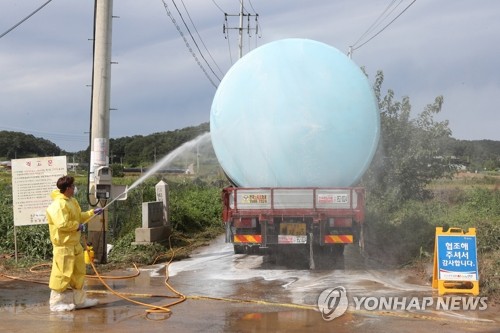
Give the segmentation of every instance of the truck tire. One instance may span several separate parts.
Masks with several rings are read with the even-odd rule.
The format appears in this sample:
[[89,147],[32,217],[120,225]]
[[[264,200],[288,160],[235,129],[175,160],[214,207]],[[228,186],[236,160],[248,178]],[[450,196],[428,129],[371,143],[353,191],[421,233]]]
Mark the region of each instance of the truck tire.
[[245,246],[243,245],[235,244],[233,245],[234,249],[234,253],[237,254],[244,254],[245,252]]
[[313,255],[316,269],[344,269],[343,259],[344,245],[343,245],[327,246],[323,246],[315,245],[313,248]]
[[340,244],[332,247],[332,253],[336,259],[338,257],[343,257],[345,246],[344,244]]
[[358,242],[357,242],[360,254],[363,255],[365,254],[365,244],[366,228],[364,224],[362,224],[360,228],[359,233]]

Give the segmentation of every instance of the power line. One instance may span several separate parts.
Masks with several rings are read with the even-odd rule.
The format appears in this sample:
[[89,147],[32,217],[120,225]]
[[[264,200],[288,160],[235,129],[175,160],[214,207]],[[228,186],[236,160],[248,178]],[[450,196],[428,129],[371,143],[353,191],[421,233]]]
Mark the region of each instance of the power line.
[[49,3],[53,0],[49,0],[41,6],[29,15],[12,27],[2,34],[1,33],[0,38],[4,37],[7,34],[13,30],[24,22],[32,16],[39,11]]
[[393,19],[386,25],[380,30],[366,41],[360,45],[354,48],[355,47],[351,46],[349,52],[351,55],[352,51],[353,51],[358,49],[365,45],[380,34],[405,12],[411,6],[417,1],[415,0],[414,0],[404,9]]
[[223,13],[225,13],[225,11],[214,1],[216,0],[212,0],[212,1],[217,8]]
[[231,45],[229,35],[229,31],[225,28],[227,25],[227,13],[217,4],[215,0],[212,0],[213,4],[225,15],[225,24],[223,24],[223,32],[227,41],[229,57],[230,59],[230,63],[233,64],[232,53],[231,49]]
[[[256,35],[255,42],[255,49],[257,46],[257,38],[261,38],[262,36],[262,28],[259,21],[258,20],[256,15],[256,32],[255,37]],[[256,13],[256,11],[254,8],[251,0],[249,0],[249,3],[254,13]]]
[[[352,46],[353,47],[357,46],[358,43],[369,33],[377,26],[383,21],[382,18],[387,11],[391,8],[396,1],[397,0],[392,0],[387,6],[384,10],[372,24],[358,39]],[[404,0],[400,0],[400,2],[398,5],[403,1]],[[397,7],[398,6],[394,7],[397,8]]]
[[[255,30],[257,36],[259,36],[259,30],[258,32],[259,26],[258,21],[259,13],[251,14],[249,12],[245,13],[246,10],[243,4],[243,0],[240,0],[240,12],[237,14],[230,14],[224,13],[225,17],[223,27],[223,32],[228,39],[228,30],[234,29],[238,31],[239,39],[238,47],[239,53],[239,58],[243,57],[243,30],[247,30],[247,33],[250,37],[250,31]],[[239,17],[239,27],[230,27],[228,23],[228,17]],[[250,17],[255,17],[255,26],[253,29],[250,25]],[[247,19],[247,26],[245,29],[243,26],[243,19],[245,16]],[[250,47],[250,40],[249,42],[249,49]]]
[[245,11],[246,11],[246,14],[249,14],[249,12],[245,7],[243,1],[244,0],[239,0],[241,8]]
[[229,35],[229,31],[227,30],[225,30],[225,39],[227,40],[228,44],[229,55],[230,59],[230,63],[233,64],[232,53],[231,48]]
[[[173,24],[174,24],[180,35],[183,39],[187,48],[192,55],[195,60],[200,68],[204,73],[207,78],[215,88],[217,88],[217,84],[211,78],[206,70],[201,63],[191,47],[187,39],[182,31],[180,27],[177,23],[170,10],[165,0],[162,0],[165,9]],[[219,80],[220,82],[220,79],[216,76]]]
[[218,80],[220,82],[221,80],[214,71],[210,65],[205,58],[199,47],[190,30],[183,17],[174,0],[172,0],[172,2],[178,13],[181,19],[189,34],[202,58],[210,69],[212,73]]
[[254,9],[254,8],[251,0],[249,0],[249,3],[254,13],[255,12],[257,11]]
[[224,74],[212,56],[210,52],[205,44],[196,27],[190,15],[188,10],[185,5],[183,0],[181,0],[181,1],[191,23],[197,35],[205,49],[208,54],[217,68],[221,74]]

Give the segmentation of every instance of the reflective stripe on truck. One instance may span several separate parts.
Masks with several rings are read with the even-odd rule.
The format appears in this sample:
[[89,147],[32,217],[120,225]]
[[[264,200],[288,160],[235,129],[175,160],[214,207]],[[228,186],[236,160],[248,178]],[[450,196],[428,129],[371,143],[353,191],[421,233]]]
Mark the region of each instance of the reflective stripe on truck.
[[327,244],[346,243],[353,243],[353,236],[351,235],[328,235],[324,236],[324,243]]
[[262,239],[261,235],[234,235],[233,242],[236,243],[255,243],[260,244]]

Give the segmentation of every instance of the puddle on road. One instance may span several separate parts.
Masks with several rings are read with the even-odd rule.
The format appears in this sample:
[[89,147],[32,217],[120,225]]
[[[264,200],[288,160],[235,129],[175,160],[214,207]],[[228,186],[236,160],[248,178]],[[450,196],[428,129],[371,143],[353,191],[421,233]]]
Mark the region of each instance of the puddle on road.
[[[407,311],[383,314],[364,311],[353,311],[352,306],[344,315],[329,322],[323,320],[319,312],[292,306],[297,305],[308,305],[314,307],[321,292],[329,287],[344,286],[350,296],[375,296],[421,297],[434,295],[431,286],[411,277],[405,271],[364,266],[355,256],[347,260],[345,269],[323,270],[291,269],[281,266],[270,266],[261,255],[235,255],[225,245],[210,247],[188,259],[173,263],[170,268],[171,274],[170,282],[175,289],[189,296],[197,295],[258,302],[230,302],[219,300],[188,300],[173,309],[173,316],[165,321],[157,323],[147,320],[144,307],[136,305],[110,295],[98,280],[87,280],[88,288],[102,292],[90,296],[99,299],[100,305],[94,308],[68,313],[50,313],[48,306],[49,290],[46,285],[27,284],[19,281],[1,281],[0,308],[3,325],[8,321],[12,328],[22,321],[24,330],[36,330],[42,322],[50,332],[82,331],[100,327],[112,328],[109,332],[132,331],[164,332],[166,326],[173,331],[182,331],[187,322],[195,321],[198,331],[228,331],[251,332],[269,331],[280,332],[341,332],[368,331],[374,327],[378,333],[390,321],[394,328],[406,329],[409,320],[423,331],[426,327],[445,327],[440,333],[451,332],[465,321],[470,322],[465,327],[467,332],[475,332],[474,327],[478,325],[477,332],[488,331],[492,326],[479,326],[491,319],[498,323],[498,311],[472,312],[427,311],[415,314]],[[107,281],[114,290],[124,293],[170,295],[165,285],[165,265],[161,264],[142,268],[140,275],[131,279]],[[148,298],[139,296],[136,300],[162,305],[171,301],[163,298]],[[118,275],[129,275],[132,271],[124,271]],[[423,317],[432,317],[430,321]],[[286,307],[279,304],[292,305]]]
[[305,332],[313,330],[315,333],[330,332],[342,333],[343,332],[353,332],[354,315],[347,313],[342,316],[331,321],[324,321],[319,312],[308,310],[294,310],[292,311],[262,312],[239,314],[234,314],[231,319],[231,323],[227,326],[228,331],[247,332]]

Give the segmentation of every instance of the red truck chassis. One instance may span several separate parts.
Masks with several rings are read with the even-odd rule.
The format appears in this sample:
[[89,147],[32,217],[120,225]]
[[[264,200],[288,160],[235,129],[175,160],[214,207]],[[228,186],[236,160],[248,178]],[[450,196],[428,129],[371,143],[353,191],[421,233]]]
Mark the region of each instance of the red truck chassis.
[[362,247],[361,227],[364,220],[365,192],[364,188],[358,187],[334,188],[307,187],[301,188],[245,188],[227,187],[222,191],[223,211],[223,218],[226,228],[226,242],[234,243],[236,253],[242,252],[244,248],[253,247],[265,248],[295,244],[308,244],[321,247],[336,247],[343,252],[343,245],[348,243],[359,242]]

